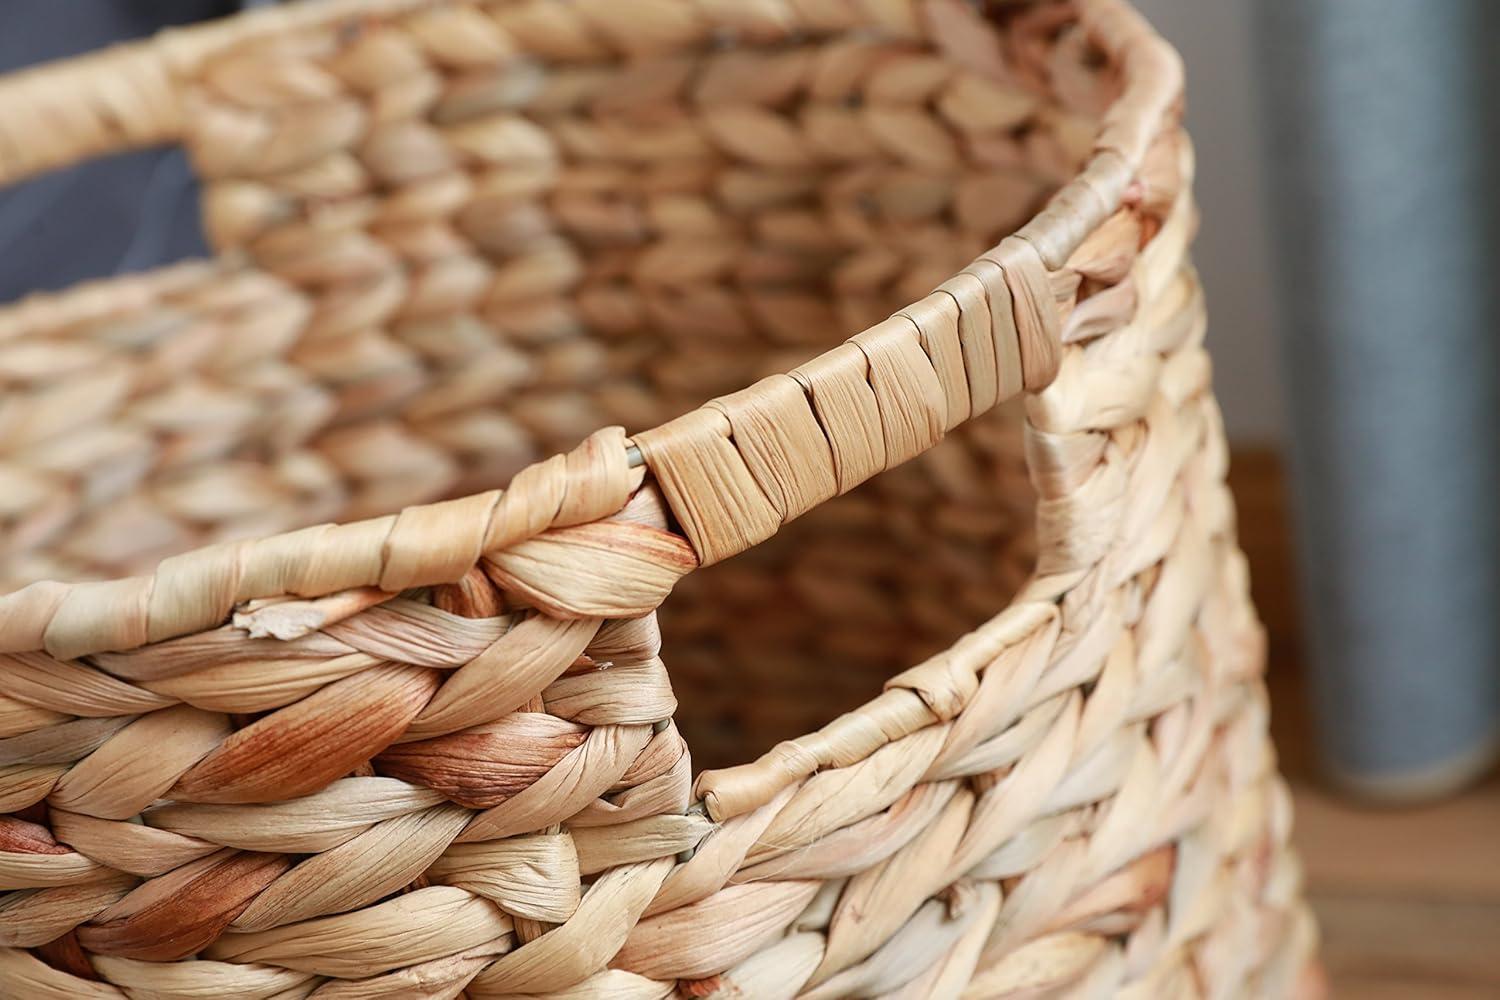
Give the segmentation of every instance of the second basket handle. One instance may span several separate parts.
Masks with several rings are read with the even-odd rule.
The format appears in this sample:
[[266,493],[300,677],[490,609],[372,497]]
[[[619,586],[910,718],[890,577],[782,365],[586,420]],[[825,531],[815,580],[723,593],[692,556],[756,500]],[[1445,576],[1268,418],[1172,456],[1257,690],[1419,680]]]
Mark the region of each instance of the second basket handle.
[[426,0],[326,0],[257,9],[238,16],[165,31],[146,39],[0,76],[0,167],[0,187],[100,156],[175,143],[182,138],[185,125],[182,81],[213,54],[242,41],[358,16],[393,12],[416,6]]

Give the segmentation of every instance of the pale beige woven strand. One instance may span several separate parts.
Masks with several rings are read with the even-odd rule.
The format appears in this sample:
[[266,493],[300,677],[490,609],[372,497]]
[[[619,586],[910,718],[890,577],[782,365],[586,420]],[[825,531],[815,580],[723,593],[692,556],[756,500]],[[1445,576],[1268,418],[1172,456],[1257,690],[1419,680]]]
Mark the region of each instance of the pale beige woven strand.
[[497,0],[330,2],[258,13],[0,81],[0,180],[164,139],[185,142],[204,181],[205,219],[220,258],[34,298],[0,311],[0,916],[0,995],[31,997],[982,997],[1316,996],[1315,936],[1288,841],[1291,812],[1266,735],[1262,642],[1234,533],[1222,430],[1210,390],[1201,291],[1185,253],[1196,225],[1177,56],[1121,1]]

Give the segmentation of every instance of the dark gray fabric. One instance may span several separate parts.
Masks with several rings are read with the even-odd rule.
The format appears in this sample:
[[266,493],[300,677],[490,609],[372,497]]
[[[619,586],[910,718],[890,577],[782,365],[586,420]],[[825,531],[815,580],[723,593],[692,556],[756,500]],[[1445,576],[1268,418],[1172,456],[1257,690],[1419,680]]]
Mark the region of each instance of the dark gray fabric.
[[1497,396],[1496,219],[1495,70],[1498,13],[1491,0],[1325,0],[1257,4],[1285,320],[1283,349],[1289,393],[1306,633],[1310,636],[1316,714],[1323,753],[1336,773],[1376,783],[1440,774],[1445,764],[1476,755],[1496,735],[1500,706],[1500,575],[1497,571]]
[[[196,189],[180,149],[144,151],[93,162],[33,179],[0,192],[0,303],[34,290],[63,288],[81,279],[140,269],[205,252],[197,212]],[[221,16],[239,8],[234,0],[0,0],[0,72],[98,49],[112,43],[151,34],[162,27]]]

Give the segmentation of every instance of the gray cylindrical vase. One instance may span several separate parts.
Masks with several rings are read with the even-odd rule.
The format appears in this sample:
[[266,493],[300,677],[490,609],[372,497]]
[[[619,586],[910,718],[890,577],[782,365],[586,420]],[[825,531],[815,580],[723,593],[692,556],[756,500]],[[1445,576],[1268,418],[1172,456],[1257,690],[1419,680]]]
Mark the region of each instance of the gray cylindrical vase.
[[1284,325],[1282,345],[1291,412],[1290,444],[1300,551],[1303,609],[1319,747],[1328,771],[1339,783],[1376,798],[1411,799],[1442,793],[1470,780],[1493,761],[1500,727],[1500,507],[1497,318],[1497,164],[1494,110],[1497,14],[1488,0],[1412,3],[1401,0],[1257,4]]

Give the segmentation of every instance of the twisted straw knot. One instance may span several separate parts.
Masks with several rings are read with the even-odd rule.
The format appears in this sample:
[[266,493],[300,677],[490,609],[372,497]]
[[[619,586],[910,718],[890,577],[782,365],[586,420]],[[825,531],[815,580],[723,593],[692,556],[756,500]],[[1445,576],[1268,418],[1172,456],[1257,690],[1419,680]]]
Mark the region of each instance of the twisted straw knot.
[[0,653],[44,649],[61,661],[105,650],[125,650],[216,627],[247,601],[290,594],[330,595],[353,588],[375,587],[387,593],[459,580],[484,557],[491,575],[533,605],[561,618],[633,617],[652,611],[696,561],[688,544],[667,529],[665,512],[641,486],[645,471],[627,464],[623,430],[617,427],[597,431],[572,451],[526,468],[507,489],[403,510],[400,514],[344,525],[324,525],[263,539],[213,546],[164,560],[153,576],[81,584],[38,583],[0,597]]

